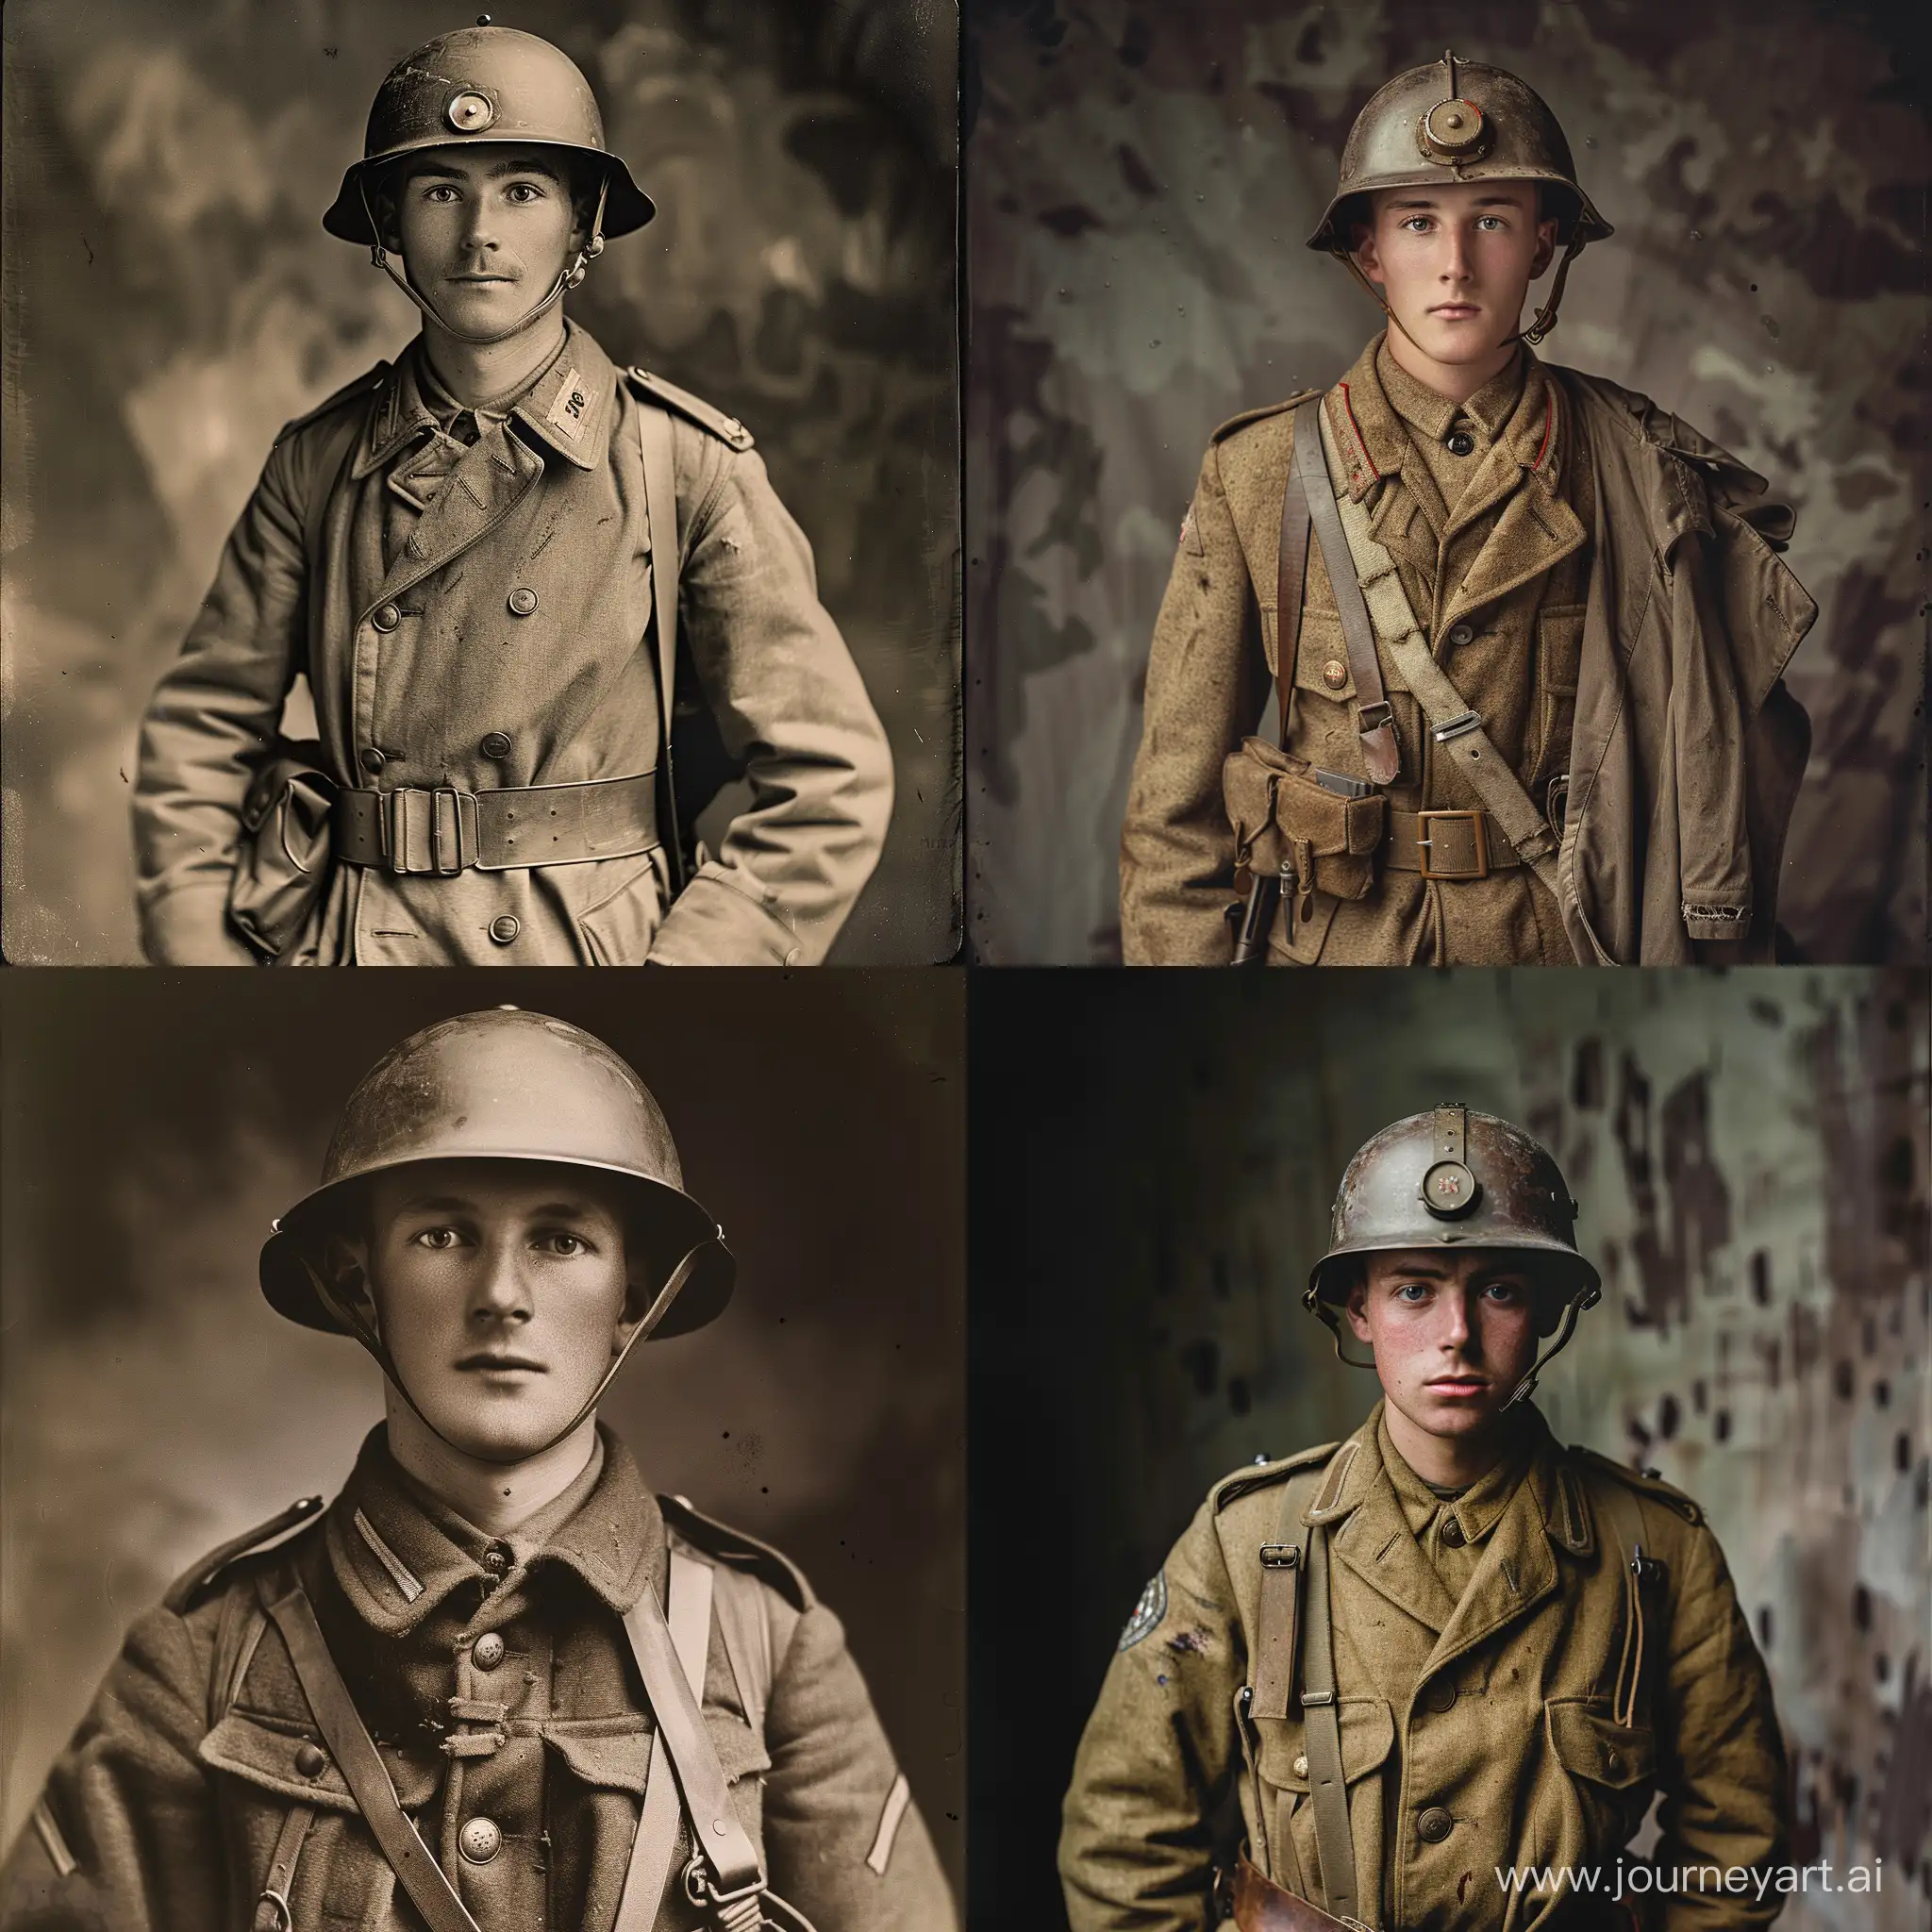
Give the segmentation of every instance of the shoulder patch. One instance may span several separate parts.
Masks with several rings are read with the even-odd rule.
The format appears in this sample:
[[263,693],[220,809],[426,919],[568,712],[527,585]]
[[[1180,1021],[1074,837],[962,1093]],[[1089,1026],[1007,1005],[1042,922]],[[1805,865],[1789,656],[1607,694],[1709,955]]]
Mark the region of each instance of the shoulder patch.
[[181,1615],[212,1587],[235,1562],[254,1553],[291,1528],[310,1523],[320,1515],[325,1500],[319,1495],[301,1498],[262,1524],[217,1547],[192,1566],[169,1588],[162,1599],[165,1608]]
[[1326,393],[1322,388],[1298,390],[1286,399],[1241,412],[1221,424],[1211,434],[1210,442],[1217,443],[1240,428],[1294,408],[1304,402]]
[[636,395],[672,409],[721,440],[736,451],[742,452],[753,448],[754,437],[739,420],[675,384],[635,365],[625,373]]
[[1614,1478],[1627,1486],[1667,1505],[1690,1524],[1697,1524],[1704,1521],[1704,1512],[1695,1501],[1654,1472],[1634,1470],[1592,1449],[1573,1443],[1568,1453],[1589,1468]]
[[759,1577],[801,1612],[810,1608],[817,1599],[802,1570],[774,1547],[700,1512],[685,1497],[660,1495],[658,1499],[668,1525],[705,1554]]
[[1215,1514],[1240,1497],[1257,1490],[1272,1486],[1300,1471],[1324,1466],[1341,1445],[1340,1441],[1333,1441],[1300,1452],[1284,1459],[1257,1462],[1224,1477],[1211,1491],[1209,1499]]
[[379,360],[374,367],[350,381],[306,413],[284,425],[275,437],[276,444],[329,413],[339,407],[374,390],[388,376],[391,365],[386,360]]
[[1117,1651],[1124,1652],[1141,1641],[1159,1624],[1166,1613],[1168,1595],[1163,1570],[1157,1573],[1144,1588],[1117,1642]]

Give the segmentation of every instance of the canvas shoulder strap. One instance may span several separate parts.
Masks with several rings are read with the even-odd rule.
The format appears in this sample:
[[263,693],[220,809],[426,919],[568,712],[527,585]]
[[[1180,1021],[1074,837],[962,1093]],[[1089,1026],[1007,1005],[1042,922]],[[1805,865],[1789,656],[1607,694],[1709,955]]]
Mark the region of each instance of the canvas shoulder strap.
[[675,704],[677,641],[676,629],[681,534],[678,525],[672,414],[666,408],[641,396],[636,398],[653,582],[660,731],[660,785],[659,814],[674,895],[687,883],[687,866],[676,806],[672,741]]
[[[1319,417],[1327,475],[1323,490],[1310,493],[1316,529],[1347,630],[1352,610],[1357,622],[1370,625],[1423,708],[1435,741],[1459,768],[1495,823],[1548,891],[1560,901],[1557,870],[1557,838],[1432,652],[1412,613],[1392,558],[1370,530],[1368,513],[1334,478],[1341,466],[1326,416]],[[1341,541],[1331,545],[1317,498],[1325,495]]]
[[1327,1908],[1339,1919],[1350,1923],[1357,1918],[1355,1859],[1340,1731],[1334,1668],[1326,1528],[1309,1529],[1307,1628],[1302,1699],[1307,1755],[1323,1883]]

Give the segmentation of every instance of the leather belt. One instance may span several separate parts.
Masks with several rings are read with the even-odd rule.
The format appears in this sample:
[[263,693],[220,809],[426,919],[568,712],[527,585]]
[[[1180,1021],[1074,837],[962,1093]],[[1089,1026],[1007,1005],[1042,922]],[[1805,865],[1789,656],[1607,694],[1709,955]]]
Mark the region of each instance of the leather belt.
[[452,875],[472,868],[488,871],[573,863],[641,854],[659,845],[655,771],[618,779],[470,792],[456,787],[343,790],[335,798],[331,823],[334,857],[341,862],[397,873]]
[[1500,870],[1521,867],[1525,862],[1492,817],[1480,809],[1441,809],[1411,812],[1391,807],[1385,865],[1391,870],[1420,873],[1426,879],[1454,882],[1484,878]]

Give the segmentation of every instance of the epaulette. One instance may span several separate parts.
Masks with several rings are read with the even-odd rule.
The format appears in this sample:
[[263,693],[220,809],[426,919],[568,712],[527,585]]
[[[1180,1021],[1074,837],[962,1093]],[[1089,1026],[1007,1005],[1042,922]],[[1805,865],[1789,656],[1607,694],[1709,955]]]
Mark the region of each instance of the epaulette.
[[1341,1445],[1339,1441],[1331,1441],[1277,1460],[1257,1458],[1256,1462],[1223,1478],[1211,1491],[1209,1499],[1213,1511],[1217,1514],[1229,1504],[1253,1491],[1270,1486],[1297,1472],[1324,1464]]
[[198,1560],[171,1586],[162,1598],[166,1609],[180,1615],[218,1582],[228,1568],[243,1557],[253,1554],[287,1530],[314,1520],[325,1507],[321,1495],[301,1498],[264,1523],[221,1545]]
[[284,425],[275,437],[276,444],[349,401],[378,386],[390,374],[391,364],[386,360],[379,360],[375,365],[339,389],[308,412]]
[[750,431],[737,419],[664,378],[634,365],[625,372],[634,389],[641,396],[673,409],[741,453],[753,447],[754,439]]
[[1635,1470],[1588,1447],[1572,1444],[1569,1453],[1591,1468],[1667,1505],[1692,1524],[1702,1524],[1705,1515],[1696,1502],[1652,1470]]
[[1304,402],[1326,392],[1321,388],[1299,390],[1286,399],[1241,412],[1223,423],[1211,433],[1210,442],[1217,443],[1238,429],[1250,424],[1274,416],[1298,407]]
[[800,1612],[809,1609],[817,1600],[803,1572],[777,1549],[700,1512],[683,1496],[658,1497],[668,1525],[705,1554],[753,1574],[776,1590]]

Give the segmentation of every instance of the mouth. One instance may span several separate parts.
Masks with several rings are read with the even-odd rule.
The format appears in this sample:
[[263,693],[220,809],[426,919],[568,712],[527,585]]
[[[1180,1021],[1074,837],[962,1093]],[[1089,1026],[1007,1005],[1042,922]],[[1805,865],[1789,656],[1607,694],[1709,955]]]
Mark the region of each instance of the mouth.
[[1487,1378],[1469,1375],[1457,1375],[1434,1379],[1424,1385],[1430,1391],[1445,1396],[1474,1397],[1480,1394],[1490,1386]]
[[454,283],[483,286],[495,285],[511,285],[521,277],[491,274],[458,274],[445,278]]
[[546,1365],[532,1358],[511,1355],[479,1352],[459,1358],[455,1365],[461,1372],[480,1374],[519,1373],[547,1374]]
[[1431,314],[1451,321],[1472,318],[1480,312],[1478,307],[1472,303],[1454,302],[1434,306],[1427,311]]

